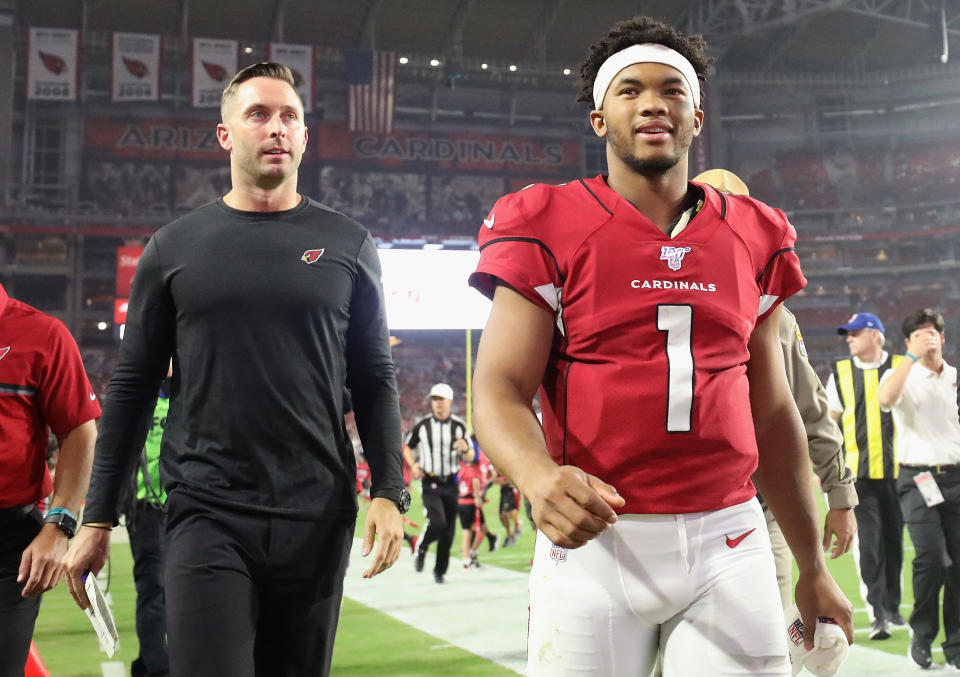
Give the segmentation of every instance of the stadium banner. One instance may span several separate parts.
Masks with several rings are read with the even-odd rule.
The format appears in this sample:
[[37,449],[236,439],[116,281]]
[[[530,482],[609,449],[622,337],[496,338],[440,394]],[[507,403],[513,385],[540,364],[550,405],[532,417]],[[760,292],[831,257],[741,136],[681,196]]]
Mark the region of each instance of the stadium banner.
[[112,37],[111,80],[111,98],[113,102],[134,101],[159,101],[160,91],[160,75],[162,44],[161,36],[157,35],[113,32]]
[[216,128],[219,116],[211,115],[209,120],[189,120],[170,118],[142,119],[86,116],[84,120],[84,149],[94,155],[121,158],[184,159],[223,162],[228,156],[220,146],[216,136]]
[[77,100],[80,83],[80,35],[78,30],[53,28],[30,28],[28,31],[26,93],[27,99],[71,101]]
[[267,60],[288,66],[292,71],[296,88],[303,102],[305,112],[312,112],[315,106],[315,48],[310,45],[305,45],[281,43],[267,43]]
[[145,247],[141,246],[124,245],[117,248],[117,264],[116,287],[115,292],[117,297],[129,297],[132,281],[141,255]]
[[[126,321],[128,310],[129,298],[121,298],[119,297],[114,300],[114,325],[119,326],[117,327],[124,325]],[[117,337],[122,339],[122,336]]]
[[387,135],[350,133],[343,122],[323,122],[310,127],[310,136],[314,145],[314,156],[324,161],[342,161],[381,168],[413,170],[417,167],[433,166],[441,169],[468,172],[521,173],[528,176],[580,176],[581,144],[579,138],[518,137],[471,133],[449,133],[407,130],[395,130]]
[[191,43],[192,103],[193,107],[219,107],[222,92],[238,70],[238,41],[203,38],[194,38]]

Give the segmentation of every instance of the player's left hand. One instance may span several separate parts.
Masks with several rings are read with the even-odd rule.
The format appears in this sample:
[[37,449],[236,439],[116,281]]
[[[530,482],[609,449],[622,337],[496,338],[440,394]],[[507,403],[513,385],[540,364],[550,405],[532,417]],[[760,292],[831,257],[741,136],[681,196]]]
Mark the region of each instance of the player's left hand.
[[814,636],[818,616],[832,619],[842,628],[849,644],[854,643],[853,624],[853,606],[840,589],[825,566],[812,571],[801,572],[795,589],[795,598],[804,626],[803,637],[805,650],[814,649]]
[[366,514],[364,529],[364,536],[361,555],[366,558],[373,549],[375,539],[377,543],[376,552],[369,568],[361,574],[365,578],[370,578],[387,569],[395,563],[399,556],[403,542],[403,535],[401,515],[393,501],[385,498],[373,498]]
[[46,525],[23,552],[18,572],[17,583],[25,583],[20,595],[25,598],[41,594],[55,587],[63,576],[63,561],[67,551],[68,538],[56,525]]
[[[824,525],[823,546],[824,552],[830,551],[830,558],[834,559],[849,551],[857,530],[857,524],[852,507],[843,509],[831,509],[827,512]],[[831,539],[836,538],[831,546]]]

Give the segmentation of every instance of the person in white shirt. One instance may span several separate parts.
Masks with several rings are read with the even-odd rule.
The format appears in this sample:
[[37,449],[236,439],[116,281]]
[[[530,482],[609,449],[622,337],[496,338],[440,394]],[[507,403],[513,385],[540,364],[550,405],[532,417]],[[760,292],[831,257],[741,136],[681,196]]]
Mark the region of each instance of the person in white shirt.
[[910,656],[922,669],[931,666],[931,645],[939,629],[939,591],[944,588],[943,616],[945,636],[943,650],[947,664],[960,669],[960,422],[957,399],[957,369],[943,361],[944,321],[941,314],[927,308],[910,313],[902,325],[907,351],[905,360],[884,375],[877,392],[882,408],[892,411],[899,438],[900,471],[898,485],[902,511],[915,551],[913,570],[914,609],[910,619],[912,634]]
[[900,611],[903,550],[903,523],[897,489],[897,463],[894,420],[890,412],[882,412],[876,392],[878,382],[888,370],[895,368],[903,356],[890,354],[883,349],[885,341],[883,324],[875,314],[858,311],[837,332],[844,336],[850,356],[837,360],[832,365],[826,389],[831,418],[840,424],[846,464],[856,477],[855,486],[859,502],[854,510],[858,531],[858,545],[854,550],[860,581],[860,591],[872,618],[869,636],[870,640],[885,640],[891,636],[891,626],[906,626]]

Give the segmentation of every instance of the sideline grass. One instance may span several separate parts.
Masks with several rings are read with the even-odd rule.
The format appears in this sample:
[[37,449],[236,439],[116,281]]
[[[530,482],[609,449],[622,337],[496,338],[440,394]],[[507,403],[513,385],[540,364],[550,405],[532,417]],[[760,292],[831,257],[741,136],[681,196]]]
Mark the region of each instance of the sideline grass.
[[[512,674],[496,664],[454,647],[361,604],[345,599],[333,660],[333,674],[340,676],[422,675],[459,676]],[[110,660],[122,662],[128,666],[138,653],[134,622],[135,596],[132,579],[132,558],[127,544],[116,543],[111,552],[112,573],[109,590],[121,640],[117,655],[111,660],[99,650],[95,636],[84,614],[77,609],[63,584],[45,595],[35,631],[35,640],[43,660],[54,677],[101,677],[100,663]],[[533,533],[526,524],[517,546],[489,553],[480,551],[482,563],[527,572],[533,549]],[[909,638],[907,629],[894,630],[892,638],[885,641],[868,641],[869,619],[864,610],[856,614],[857,641],[861,646],[902,656],[906,655]],[[833,575],[857,608],[863,608],[852,556],[846,555],[828,563]],[[912,605],[911,564],[913,553],[912,545],[905,534],[904,591],[903,615],[908,616]],[[484,508],[485,517],[495,532],[503,533],[497,514],[499,487],[489,492],[490,501]],[[413,506],[407,517],[423,527],[422,501],[415,486]],[[944,659],[939,647],[943,640],[942,630],[934,644],[934,662],[943,664]],[[361,537],[366,504],[362,504],[356,534]],[[460,558],[459,531],[453,547],[453,557]],[[408,566],[408,554],[404,553],[398,566]]]

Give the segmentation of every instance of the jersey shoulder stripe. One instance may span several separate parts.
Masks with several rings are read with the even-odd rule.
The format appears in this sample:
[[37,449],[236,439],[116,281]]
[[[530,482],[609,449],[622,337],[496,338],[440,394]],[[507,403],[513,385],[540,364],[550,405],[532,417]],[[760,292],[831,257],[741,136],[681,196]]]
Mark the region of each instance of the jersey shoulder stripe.
[[533,237],[502,237],[489,240],[478,248],[482,253],[489,245],[512,242],[525,242],[535,244],[543,249],[552,260],[558,277],[561,281],[565,281],[565,276],[561,270],[556,257],[547,245],[542,241]]

